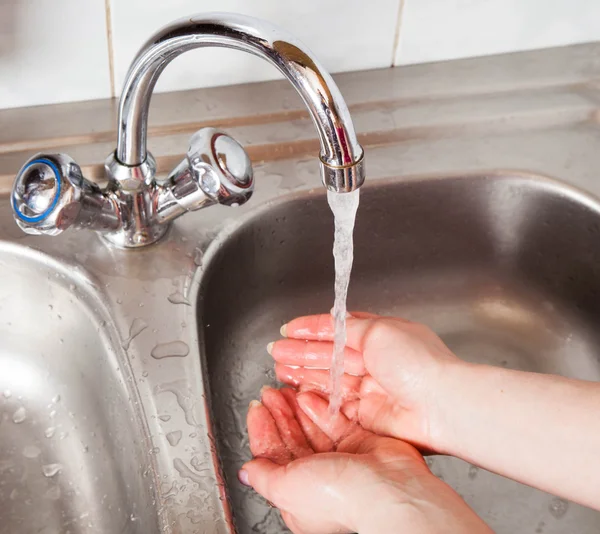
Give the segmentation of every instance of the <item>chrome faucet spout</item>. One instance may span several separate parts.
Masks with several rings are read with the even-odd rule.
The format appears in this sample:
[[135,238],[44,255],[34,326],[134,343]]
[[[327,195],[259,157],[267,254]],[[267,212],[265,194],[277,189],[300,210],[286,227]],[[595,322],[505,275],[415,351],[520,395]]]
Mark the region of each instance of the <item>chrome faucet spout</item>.
[[335,82],[306,47],[284,31],[262,20],[236,14],[206,14],[178,20],[158,31],[139,51],[128,72],[119,104],[117,148],[107,158],[104,168],[109,184],[103,190],[82,176],[80,167],[66,154],[38,154],[27,162],[17,174],[13,188],[12,204],[16,222],[26,233],[56,235],[71,227],[92,229],[113,245],[126,248],[142,247],[158,241],[167,231],[171,222],[186,213],[216,204],[235,206],[245,203],[253,194],[254,178],[250,159],[242,146],[224,132],[214,128],[203,128],[192,136],[186,156],[164,180],[156,181],[156,162],[147,149],[148,114],[152,92],[161,73],[174,58],[190,49],[213,46],[242,50],[268,60],[289,80],[306,104],[317,130],[321,146],[319,157],[323,184],[331,191],[346,193],[359,188],[365,180],[364,153],[358,141],[346,104]]
[[119,107],[118,132],[116,159],[125,166],[134,167],[143,164],[147,156],[147,131],[149,104],[154,87],[162,71],[174,58],[191,49],[212,46],[231,48],[244,51],[263,58],[275,66],[290,82],[301,96],[311,115],[319,135],[321,146],[320,156],[323,182],[330,189],[340,192],[348,192],[361,186],[364,180],[363,150],[358,142],[347,106],[335,82],[309,50],[300,42],[276,26],[261,20],[241,15],[216,13],[184,18],[170,24],[159,31],[143,46],[131,65],[124,86]]

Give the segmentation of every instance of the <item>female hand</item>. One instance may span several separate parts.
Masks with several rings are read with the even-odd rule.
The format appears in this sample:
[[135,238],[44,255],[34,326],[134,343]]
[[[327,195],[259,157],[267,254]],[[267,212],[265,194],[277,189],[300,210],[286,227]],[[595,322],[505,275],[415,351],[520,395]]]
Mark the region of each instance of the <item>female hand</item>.
[[[445,345],[435,333],[424,325],[397,318],[379,316],[363,313],[356,313],[347,318],[347,341],[344,356],[345,373],[342,380],[343,410],[348,417],[357,421],[366,429],[378,434],[407,440],[424,450],[444,452],[444,419],[440,407],[442,400],[447,404],[452,395],[444,395],[445,380],[452,371],[464,364]],[[328,393],[329,371],[333,349],[333,321],[329,314],[296,318],[282,328],[282,334],[288,338],[271,343],[268,349],[276,362],[275,370],[279,380],[302,390],[313,390],[324,396]]]
[[422,457],[415,448],[401,441],[374,435],[349,420],[342,414],[330,418],[327,401],[312,393],[298,393],[288,388],[280,390],[265,387],[262,392],[262,402],[252,401],[248,415],[248,427],[251,449],[255,459],[244,465],[239,475],[241,482],[252,487],[280,510],[287,525],[296,534],[318,534],[358,532],[362,534],[405,531],[414,534],[431,534],[451,531],[456,534],[491,533],[489,529],[451,488],[431,474]]

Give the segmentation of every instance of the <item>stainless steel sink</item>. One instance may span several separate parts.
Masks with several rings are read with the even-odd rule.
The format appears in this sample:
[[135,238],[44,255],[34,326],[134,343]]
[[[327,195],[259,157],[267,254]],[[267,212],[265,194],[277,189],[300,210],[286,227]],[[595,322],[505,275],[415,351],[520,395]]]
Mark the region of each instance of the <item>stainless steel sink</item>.
[[[350,291],[350,308],[402,316],[431,325],[460,357],[465,359],[518,369],[600,380],[600,205],[590,197],[560,183],[537,176],[508,172],[495,174],[380,182],[363,188],[355,233],[355,264]],[[280,325],[296,315],[327,311],[333,303],[332,219],[323,194],[297,194],[277,199],[237,221],[237,226],[215,242],[199,288],[199,320],[216,437],[237,527],[241,534],[283,532],[277,513],[253,493],[237,484],[236,471],[249,456],[245,425],[247,406],[264,383],[275,383],[266,344],[277,337]],[[600,528],[600,514],[449,458],[430,457],[432,471],[453,485],[497,533],[596,533]]]
[[97,285],[80,267],[61,262],[22,246],[0,242],[0,442],[0,534],[63,534],[67,533],[146,534],[159,532],[155,498],[155,471],[149,449],[148,433],[144,426],[135,390],[131,385],[131,372]]

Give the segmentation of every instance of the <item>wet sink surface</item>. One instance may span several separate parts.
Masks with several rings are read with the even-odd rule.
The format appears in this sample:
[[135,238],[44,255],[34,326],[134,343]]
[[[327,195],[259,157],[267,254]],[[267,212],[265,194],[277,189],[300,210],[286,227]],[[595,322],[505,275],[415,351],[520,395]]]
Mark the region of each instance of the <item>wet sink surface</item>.
[[[402,316],[431,325],[461,358],[498,366],[600,380],[600,335],[596,327],[600,318],[600,208],[592,199],[556,182],[533,176],[509,174],[383,182],[363,188],[355,233],[355,265],[349,296],[350,308]],[[286,197],[251,214],[223,243],[204,276],[199,305],[215,430],[239,533],[277,533],[284,530],[276,512],[236,481],[236,471],[249,456],[245,425],[247,406],[265,383],[275,384],[266,344],[277,337],[280,325],[296,315],[328,311],[333,303],[332,239],[333,224],[324,193]],[[600,527],[600,514],[476,468],[456,459],[433,457],[428,460],[434,473],[456,488],[497,533],[596,533]]]
[[86,533],[119,534],[158,533],[151,464],[140,414],[136,413],[136,398],[130,386],[130,374],[102,301],[94,291],[92,282],[79,271],[25,247],[0,243],[0,393],[0,534],[75,534]]

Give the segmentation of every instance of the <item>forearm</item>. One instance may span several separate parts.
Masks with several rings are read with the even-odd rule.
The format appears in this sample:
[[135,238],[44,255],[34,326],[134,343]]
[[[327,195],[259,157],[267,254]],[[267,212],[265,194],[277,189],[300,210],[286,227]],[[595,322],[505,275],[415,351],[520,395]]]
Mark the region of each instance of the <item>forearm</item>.
[[600,449],[600,384],[563,378],[555,376],[521,372],[481,365],[461,364],[449,372],[444,383],[447,388],[440,398],[447,399],[445,406],[439,406],[441,433],[440,452],[453,455],[507,477],[600,510],[600,463],[598,456]]
[[407,499],[405,488],[400,492],[402,496],[397,499],[393,499],[388,495],[384,498],[377,499],[365,508],[366,512],[364,517],[356,525],[356,531],[361,534],[401,533],[420,534],[446,534],[450,532],[454,534],[493,534],[492,530],[487,525],[451,487],[428,471],[428,475],[416,484],[417,488],[411,498]]

